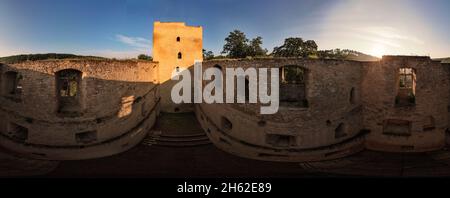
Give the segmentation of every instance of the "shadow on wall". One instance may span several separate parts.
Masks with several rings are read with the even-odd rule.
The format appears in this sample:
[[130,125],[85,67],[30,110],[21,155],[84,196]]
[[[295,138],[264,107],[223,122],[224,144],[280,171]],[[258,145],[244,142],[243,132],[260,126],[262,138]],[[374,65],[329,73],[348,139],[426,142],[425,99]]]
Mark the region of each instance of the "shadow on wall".
[[[102,157],[122,152],[132,147],[141,141],[154,124],[159,111],[159,86],[157,80],[134,71],[127,73],[123,71],[128,68],[105,68],[102,74],[95,74],[95,68],[81,66],[77,62],[76,67],[65,66],[61,63],[58,67],[53,68],[54,74],[45,73],[36,69],[27,69],[28,65],[1,65],[0,90],[0,145],[10,150],[26,154],[36,158],[59,160],[72,160]],[[142,67],[144,74],[150,72],[152,68],[148,67]]]

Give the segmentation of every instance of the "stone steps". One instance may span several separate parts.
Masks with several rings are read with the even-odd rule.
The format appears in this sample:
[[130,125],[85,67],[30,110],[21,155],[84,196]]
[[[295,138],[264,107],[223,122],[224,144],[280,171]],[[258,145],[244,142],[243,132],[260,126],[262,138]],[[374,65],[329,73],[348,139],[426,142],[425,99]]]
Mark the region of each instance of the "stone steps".
[[165,133],[161,130],[153,130],[149,133],[148,137],[143,140],[142,144],[150,146],[173,147],[190,147],[207,145],[211,144],[210,140],[209,139],[203,131],[198,132],[200,131],[191,132],[184,134],[167,134]]
[[209,141],[208,137],[205,135],[201,136],[197,136],[187,137],[170,137],[162,136],[155,139],[159,142],[190,142],[205,141]]
[[171,147],[191,147],[207,145],[211,144],[212,143],[208,140],[206,141],[202,141],[184,142],[159,142],[154,146]]

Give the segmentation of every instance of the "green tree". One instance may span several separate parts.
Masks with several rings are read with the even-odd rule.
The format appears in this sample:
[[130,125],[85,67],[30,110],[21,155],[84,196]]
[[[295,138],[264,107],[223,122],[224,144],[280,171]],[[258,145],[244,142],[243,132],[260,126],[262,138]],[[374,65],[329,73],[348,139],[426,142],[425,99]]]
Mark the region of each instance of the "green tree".
[[263,49],[262,46],[262,37],[258,36],[258,37],[251,40],[248,46],[247,56],[253,56],[251,57],[260,56],[265,56],[267,53],[267,49]]
[[303,57],[307,57],[309,56],[316,55],[317,53],[318,47],[315,41],[313,40],[306,40],[308,41],[304,42],[303,51],[302,50],[303,54],[302,53]]
[[253,39],[249,41],[244,33],[238,30],[234,30],[232,33],[231,31],[229,35],[225,40],[226,42],[223,48],[222,54],[226,54],[228,58],[245,58],[248,56],[261,56],[266,55],[267,51],[268,50],[261,48],[262,42],[262,37],[257,36],[259,37]]
[[232,33],[231,31],[229,35],[225,40],[226,42],[223,48],[222,54],[227,54],[228,57],[233,58],[245,58],[247,55],[247,45],[248,39],[247,39],[245,34],[242,32],[238,30],[234,30]]
[[208,51],[204,49],[203,50],[203,59],[206,60],[210,60],[214,58],[214,53],[212,51]]
[[138,57],[139,60],[147,60],[151,61],[154,59],[152,57],[144,54],[140,54]]
[[309,40],[305,41],[301,38],[291,38],[293,37],[285,39],[283,46],[275,47],[272,53],[275,57],[303,57],[305,58],[314,55],[316,55],[318,46],[317,45],[314,40]]

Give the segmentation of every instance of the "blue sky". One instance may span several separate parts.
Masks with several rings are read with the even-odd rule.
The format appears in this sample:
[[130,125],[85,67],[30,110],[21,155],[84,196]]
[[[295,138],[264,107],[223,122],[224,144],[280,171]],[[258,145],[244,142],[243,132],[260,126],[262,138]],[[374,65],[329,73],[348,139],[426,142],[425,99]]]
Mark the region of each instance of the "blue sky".
[[154,21],[183,21],[189,25],[204,26],[204,48],[219,54],[224,43],[224,39],[233,29],[239,29],[246,33],[249,38],[263,36],[263,47],[271,51],[274,46],[281,45],[285,37],[299,37],[316,40],[320,49],[348,48],[379,56],[383,54],[428,55],[435,57],[450,56],[450,1],[444,0],[313,0],[148,0],[74,0],[70,1],[54,0],[0,0],[0,56],[27,53],[42,53],[53,52],[103,56],[121,58],[130,58],[142,53],[151,54],[152,38],[152,25]]

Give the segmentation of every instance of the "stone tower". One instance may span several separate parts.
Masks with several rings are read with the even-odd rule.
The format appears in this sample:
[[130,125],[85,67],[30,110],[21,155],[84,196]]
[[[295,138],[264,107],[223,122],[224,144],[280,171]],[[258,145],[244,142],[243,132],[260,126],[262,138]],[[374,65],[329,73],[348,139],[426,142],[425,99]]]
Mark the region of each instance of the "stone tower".
[[154,61],[159,62],[159,76],[161,100],[161,110],[164,112],[177,112],[192,111],[192,104],[181,104],[181,105],[173,103],[171,99],[171,90],[176,81],[171,81],[171,75],[174,70],[193,67],[195,61],[202,61],[203,54],[202,53],[202,27],[188,26],[181,22],[161,22],[158,21],[154,22],[153,43],[153,55]]

